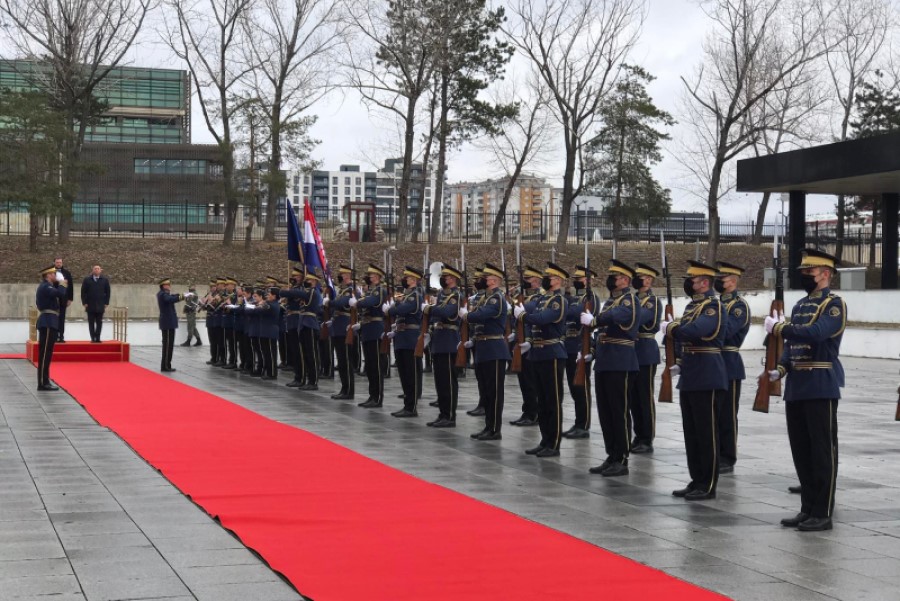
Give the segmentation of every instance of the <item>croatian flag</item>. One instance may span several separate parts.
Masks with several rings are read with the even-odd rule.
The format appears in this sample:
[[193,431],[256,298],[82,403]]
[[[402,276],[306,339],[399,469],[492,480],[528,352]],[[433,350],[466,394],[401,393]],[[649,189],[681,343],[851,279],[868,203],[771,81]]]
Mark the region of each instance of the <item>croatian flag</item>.
[[287,221],[287,231],[288,243],[287,252],[289,261],[304,263],[304,257],[303,238],[297,218],[289,199],[285,198],[285,205]]
[[313,211],[307,202],[304,209],[304,219],[303,252],[305,259],[305,263],[307,270],[311,272],[318,268],[325,277],[325,281],[329,289],[333,292],[334,289],[328,265],[324,247],[317,226]]

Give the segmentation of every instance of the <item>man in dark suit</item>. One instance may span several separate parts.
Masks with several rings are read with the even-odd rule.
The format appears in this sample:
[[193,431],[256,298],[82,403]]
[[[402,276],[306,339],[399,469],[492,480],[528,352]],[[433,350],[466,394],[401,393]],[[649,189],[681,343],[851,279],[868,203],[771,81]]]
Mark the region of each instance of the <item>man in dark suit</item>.
[[176,371],[171,365],[173,352],[175,331],[178,327],[178,317],[175,308],[176,303],[196,295],[189,292],[185,294],[171,294],[171,281],[167,277],[159,282],[159,289],[157,297],[159,312],[159,328],[162,334],[162,349],[161,372],[172,372]]
[[60,301],[58,321],[58,335],[57,342],[65,343],[64,336],[66,309],[72,304],[74,297],[74,286],[71,272],[64,266],[62,257],[57,257],[54,262],[55,268],[58,273],[61,273],[66,283],[66,297]]
[[97,264],[92,267],[92,273],[83,280],[81,291],[81,301],[87,314],[90,336],[93,343],[101,343],[101,336],[103,315],[110,301],[110,285],[108,279],[102,275],[101,265]]

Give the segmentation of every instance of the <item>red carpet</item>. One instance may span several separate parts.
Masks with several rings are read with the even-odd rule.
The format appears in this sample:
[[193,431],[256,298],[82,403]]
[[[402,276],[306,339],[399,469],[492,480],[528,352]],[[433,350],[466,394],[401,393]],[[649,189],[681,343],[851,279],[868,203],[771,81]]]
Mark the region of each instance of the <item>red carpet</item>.
[[117,433],[173,483],[289,579],[302,594],[318,601],[379,601],[605,599],[678,600],[704,601],[724,598],[564,534],[386,466],[312,434],[263,417],[223,399],[131,364],[54,364],[54,378],[101,423]]
[[28,357],[24,354],[20,353],[0,353],[0,360],[5,359],[25,359]]

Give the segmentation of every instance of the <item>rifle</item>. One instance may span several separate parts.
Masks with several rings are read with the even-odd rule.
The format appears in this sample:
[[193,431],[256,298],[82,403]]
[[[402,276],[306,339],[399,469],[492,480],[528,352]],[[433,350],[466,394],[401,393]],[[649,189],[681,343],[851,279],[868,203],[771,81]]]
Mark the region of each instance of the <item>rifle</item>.
[[[669,403],[673,402],[673,390],[671,369],[675,364],[675,357],[674,342],[668,334],[664,334],[665,358],[665,367],[661,377],[660,391],[658,397],[658,402],[663,403]],[[663,274],[666,282],[667,302],[664,312],[664,321],[672,321],[674,318],[674,313],[672,296],[671,275],[668,266],[665,248],[664,234],[661,230],[660,234],[662,266]]]
[[325,281],[325,286],[323,290],[323,299],[328,298],[330,299],[328,304],[323,306],[322,324],[320,330],[320,340],[328,341],[330,337],[330,329],[326,324],[331,320],[333,312],[332,313],[331,303],[334,299],[330,298],[331,289],[327,285],[327,278]]
[[[468,320],[463,318],[460,328],[460,343],[458,347],[454,365],[459,368],[465,368],[467,364],[467,349],[465,345],[469,338],[469,333]],[[463,297],[468,306],[468,281],[465,262],[465,246],[461,244],[461,272],[463,276]]]
[[[384,335],[381,340],[380,349],[380,354],[388,354],[390,351],[391,339],[386,335],[392,331],[393,319],[385,312],[384,319]],[[386,286],[388,300],[392,300],[394,295],[394,288],[392,264],[392,257],[389,249],[385,253],[386,263],[385,267],[387,274],[387,282]]]
[[[509,280],[506,272],[505,255],[505,248],[501,247],[501,269],[504,274],[504,285],[506,298],[509,299]],[[507,316],[504,334],[508,342],[511,332],[511,323],[509,317],[509,313]]]
[[[758,386],[752,410],[764,413],[769,413],[769,396],[781,396],[781,380],[769,381],[768,372],[777,369],[777,364],[783,349],[783,340],[780,335],[766,334],[764,345],[766,349],[765,366],[758,379]],[[776,231],[773,247],[773,266],[775,273],[775,297],[770,307],[770,314],[776,317],[784,311],[784,289],[781,268],[781,258],[780,245],[777,232]]]
[[[582,325],[581,355],[581,359],[577,362],[575,375],[573,381],[574,386],[584,387],[586,385],[587,367],[585,357],[591,353],[591,331],[589,327]],[[586,295],[584,308],[585,312],[592,313],[594,309],[591,285],[591,278],[590,261],[588,249],[588,241],[586,236],[585,241],[584,261],[586,281]]]
[[[423,311],[421,322],[419,335],[414,352],[415,357],[420,358],[424,356],[425,346],[425,339],[428,333],[430,319],[429,312]],[[423,278],[424,282],[423,291],[423,302],[427,302],[428,287],[430,282],[429,261],[429,246],[427,243],[423,266]]]
[[[525,342],[525,325],[523,319],[516,319],[516,335],[510,367],[510,371],[514,373],[520,373],[522,369],[522,350],[520,345]],[[522,306],[525,300],[524,293],[524,272],[522,264],[521,250],[520,246],[521,242],[521,236],[517,234],[516,243],[516,260],[519,279],[519,292],[517,298],[517,303]]]
[[[354,343],[354,337],[355,333],[352,326],[358,323],[358,311],[356,306],[350,307],[350,318],[345,338],[345,344],[351,347]],[[356,294],[356,288],[357,284],[353,249],[351,247],[350,254],[351,282],[351,296],[355,298]]]
[[900,421],[900,388],[898,388],[898,404],[897,409],[895,415],[895,421]]

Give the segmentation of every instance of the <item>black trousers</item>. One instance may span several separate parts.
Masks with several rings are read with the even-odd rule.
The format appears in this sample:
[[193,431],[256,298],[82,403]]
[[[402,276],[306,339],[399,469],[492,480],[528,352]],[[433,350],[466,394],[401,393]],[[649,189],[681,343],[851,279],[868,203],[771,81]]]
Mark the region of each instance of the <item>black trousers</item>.
[[523,401],[522,406],[522,415],[527,418],[534,419],[538,416],[539,409],[538,396],[538,388],[535,376],[535,364],[523,356],[522,368],[517,377]]
[[226,365],[236,365],[237,359],[237,342],[236,333],[233,327],[231,328],[223,328],[223,335],[225,343],[225,347]]
[[166,329],[161,330],[162,336],[162,350],[161,369],[171,369],[171,363],[173,354],[176,329]]
[[57,341],[64,340],[65,322],[66,314],[68,306],[68,300],[60,300],[60,307],[59,311],[58,320]]
[[240,361],[239,367],[242,369],[251,370],[253,365],[253,354],[249,336],[243,331],[238,333],[238,345]]
[[423,367],[421,358],[415,357],[414,349],[395,349],[395,357],[398,373],[400,379],[404,397],[404,408],[410,411],[417,411],[417,402],[421,393],[421,384]]
[[563,385],[563,376],[565,365],[565,359],[552,359],[531,362],[538,391],[538,418],[541,435],[540,447],[558,450],[560,445],[562,432],[562,401],[564,392]]
[[300,346],[299,330],[295,329],[289,329],[286,333],[286,355],[288,365],[293,369],[294,375],[294,380],[298,382],[304,382],[305,379],[303,371],[304,367]]
[[207,332],[207,336],[209,343],[210,359],[211,363],[216,361],[217,353],[215,333],[215,328],[211,326],[206,327]]
[[455,353],[434,353],[432,357],[434,380],[440,416],[455,421],[458,401],[458,381],[455,366]]
[[352,352],[355,348],[355,344],[349,345],[346,344],[345,336],[333,336],[332,340],[337,359],[337,370],[341,386],[339,393],[349,395],[353,398],[355,391],[355,382]]
[[288,363],[287,358],[287,331],[279,332],[279,337],[276,342],[277,348],[277,354],[280,360],[280,363],[284,364]]
[[43,327],[38,330],[39,347],[37,375],[38,373],[38,386],[50,385],[50,379],[49,372],[52,359],[54,346],[58,339],[58,335],[57,330],[49,327]]
[[656,364],[640,366],[634,384],[631,389],[630,408],[634,431],[634,445],[641,443],[652,446],[655,436],[655,401],[654,397],[655,387]]
[[802,488],[801,497],[801,512],[820,518],[831,517],[833,513],[838,467],[838,452],[837,399],[816,399],[814,400],[792,401],[785,402],[785,409],[789,439],[795,468]]
[[475,374],[479,381],[483,382],[485,395],[485,430],[494,433],[500,433],[502,425],[502,417],[504,405],[504,393],[506,366],[506,360],[491,360],[475,363]]
[[365,373],[368,380],[368,388],[369,398],[378,404],[382,404],[384,399],[384,373],[382,355],[380,352],[380,340],[377,339],[363,342],[362,345],[365,362]]
[[278,339],[272,338],[260,338],[260,344],[262,355],[262,360],[263,374],[270,377],[277,377],[278,371]]
[[689,488],[706,492],[715,492],[719,475],[718,436],[716,413],[716,391],[680,391],[680,404],[682,412],[684,436],[688,466],[691,479]]
[[321,375],[328,378],[333,378],[334,374],[334,354],[333,339],[329,336],[323,339],[320,331],[318,344],[320,371]]
[[591,383],[590,379],[591,373],[591,368],[589,364],[585,366],[585,383],[583,387],[576,386],[574,383],[575,376],[577,369],[577,354],[569,354],[565,364],[565,370],[570,393],[574,401],[575,417],[574,427],[586,430],[589,430],[591,426],[591,406],[592,402],[591,393]]
[[103,318],[104,312],[102,311],[98,312],[88,311],[87,316],[90,337],[92,341],[100,341],[103,322]]
[[265,366],[264,362],[263,341],[259,336],[250,337],[253,358],[252,373],[258,376],[264,373]]
[[741,389],[741,380],[731,380],[727,391],[717,391],[717,421],[719,440],[719,461],[721,465],[733,466],[736,462],[737,456],[738,414]]
[[303,362],[304,380],[306,384],[313,385],[317,385],[319,373],[318,331],[307,327],[302,327],[299,331],[300,345]]
[[224,348],[224,329],[220,326],[216,326],[209,328],[209,336],[211,352],[213,364],[224,363],[225,355]]
[[358,335],[354,337],[353,343],[351,346],[351,356],[353,360],[352,367],[355,371],[362,373],[363,369],[363,364],[364,354],[362,348],[362,343],[361,339]]
[[637,372],[611,371],[609,372],[597,372],[595,389],[597,401],[598,416],[604,441],[605,450],[609,459],[615,463],[627,464],[630,449],[631,427],[631,417],[629,411],[629,391],[633,387]]

